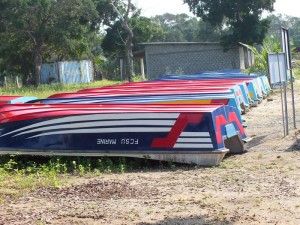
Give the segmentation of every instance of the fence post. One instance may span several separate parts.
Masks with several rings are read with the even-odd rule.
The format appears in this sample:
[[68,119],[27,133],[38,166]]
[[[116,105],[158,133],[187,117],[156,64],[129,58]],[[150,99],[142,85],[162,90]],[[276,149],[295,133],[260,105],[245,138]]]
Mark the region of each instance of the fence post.
[[15,79],[15,81],[17,88],[20,88],[18,76],[16,76]]
[[120,78],[122,82],[123,80],[123,58],[120,58]]
[[3,83],[5,88],[7,88],[8,84],[7,83],[7,78],[8,77],[4,76],[4,83]]
[[142,57],[140,60],[141,71],[142,79],[145,80],[146,80],[145,77],[144,61],[144,60]]

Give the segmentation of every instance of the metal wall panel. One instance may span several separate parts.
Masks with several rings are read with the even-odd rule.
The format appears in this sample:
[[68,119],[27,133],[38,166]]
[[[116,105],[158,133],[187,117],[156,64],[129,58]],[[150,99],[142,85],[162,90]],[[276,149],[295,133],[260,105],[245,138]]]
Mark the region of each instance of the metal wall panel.
[[84,60],[80,61],[70,61],[60,62],[49,64],[42,64],[41,82],[44,83],[60,82],[64,84],[85,83],[89,83],[93,81],[93,73],[92,62],[89,60]]
[[53,63],[49,64],[42,64],[41,71],[41,83],[54,83],[59,82],[58,70],[57,66],[59,65],[56,63]]

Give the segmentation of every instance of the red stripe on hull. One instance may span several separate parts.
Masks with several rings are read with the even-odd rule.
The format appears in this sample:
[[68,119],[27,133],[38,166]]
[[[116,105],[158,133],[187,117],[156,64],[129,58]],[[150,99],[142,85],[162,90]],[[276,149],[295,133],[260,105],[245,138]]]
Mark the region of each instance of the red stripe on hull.
[[166,138],[158,138],[154,140],[153,141],[151,147],[154,148],[173,148],[176,142],[180,135],[189,123],[190,124],[194,124],[198,123],[202,120],[203,114],[186,114],[182,113],[178,118],[175,123],[171,130]]

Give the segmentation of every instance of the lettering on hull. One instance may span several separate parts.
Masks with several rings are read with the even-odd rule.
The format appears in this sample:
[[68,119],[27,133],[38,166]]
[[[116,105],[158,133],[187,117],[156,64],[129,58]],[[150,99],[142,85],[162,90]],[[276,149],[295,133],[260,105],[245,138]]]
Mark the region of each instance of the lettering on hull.
[[97,139],[97,145],[116,145],[117,144],[117,140],[115,139]]
[[139,143],[139,139],[135,138],[130,139],[130,138],[126,139],[119,139],[121,140],[113,139],[97,139],[97,145],[114,145],[118,144],[125,145],[138,145]]

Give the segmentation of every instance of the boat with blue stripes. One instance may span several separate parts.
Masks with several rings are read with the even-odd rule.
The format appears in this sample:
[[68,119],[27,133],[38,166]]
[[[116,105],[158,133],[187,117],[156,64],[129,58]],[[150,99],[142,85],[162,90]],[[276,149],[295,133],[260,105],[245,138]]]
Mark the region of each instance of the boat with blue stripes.
[[244,151],[244,143],[249,141],[242,125],[237,116],[238,112],[236,108],[222,105],[183,105],[149,104],[145,105],[139,104],[54,104],[15,104],[2,106],[0,110],[0,154],[56,155],[95,156],[118,156],[135,157],[211,166],[218,165],[226,153],[240,153]]

